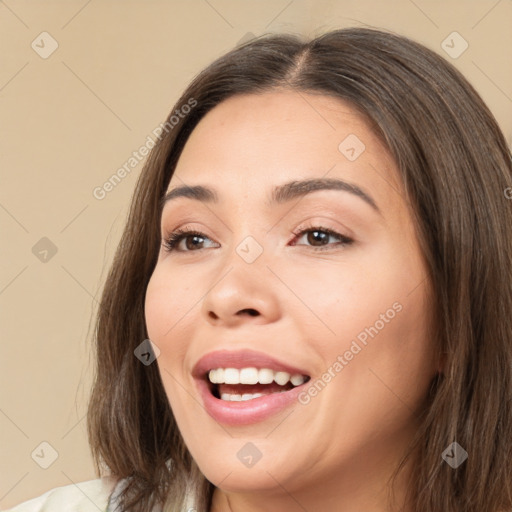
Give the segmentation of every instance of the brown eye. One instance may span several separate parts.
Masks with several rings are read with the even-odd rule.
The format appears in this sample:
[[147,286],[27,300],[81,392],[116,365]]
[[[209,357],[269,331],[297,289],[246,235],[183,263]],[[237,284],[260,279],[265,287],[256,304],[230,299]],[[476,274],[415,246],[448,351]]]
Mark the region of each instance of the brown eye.
[[[192,252],[198,249],[203,249],[204,240],[211,240],[205,235],[199,231],[176,230],[167,236],[164,242],[165,249],[169,252],[175,251],[182,252]],[[185,240],[185,248],[180,247],[181,240]]]
[[[303,229],[295,233],[296,237],[293,245],[297,245],[296,240],[299,240],[305,236],[307,244],[297,244],[300,245],[310,245],[321,250],[325,247],[327,249],[333,246],[343,246],[348,245],[354,241],[350,238],[340,234],[335,231],[328,228],[318,227],[311,227],[309,228]],[[331,237],[339,240],[337,243],[329,243]]]

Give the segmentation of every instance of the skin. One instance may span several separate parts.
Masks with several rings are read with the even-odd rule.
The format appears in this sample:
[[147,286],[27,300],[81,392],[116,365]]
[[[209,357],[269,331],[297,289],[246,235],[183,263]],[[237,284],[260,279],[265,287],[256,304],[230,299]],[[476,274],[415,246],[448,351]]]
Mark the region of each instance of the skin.
[[[409,465],[395,484],[395,506],[388,505],[388,479],[415,432],[429,384],[439,367],[428,332],[431,290],[424,261],[394,161],[362,117],[346,103],[326,96],[278,90],[258,95],[242,95],[230,98],[211,110],[194,129],[181,155],[168,189],[178,186],[202,184],[216,188],[221,201],[216,206],[185,197],[169,202],[162,213],[162,239],[180,226],[203,232],[198,250],[190,237],[180,242],[181,252],[166,252],[163,246],[147,289],[145,309],[149,337],[162,351],[157,361],[166,392],[186,445],[206,478],[216,485],[211,510],[217,512],[363,510],[370,512],[411,509],[404,501]],[[331,368],[331,380],[307,405],[297,404],[265,420],[251,425],[232,427],[218,424],[205,412],[190,371],[201,356],[213,350],[253,348],[307,370],[313,383]],[[270,208],[267,200],[273,187],[293,179],[339,178],[359,186],[375,200],[381,214],[353,193],[324,189]],[[338,372],[332,372],[333,364],[365,328],[373,325],[396,302],[402,309]],[[353,243],[342,247],[337,237],[328,237],[323,246],[310,232],[295,237],[292,231],[321,225],[353,239]],[[250,265],[236,253],[237,246],[250,235],[263,247],[263,253]],[[352,162],[337,147],[351,133],[365,144],[365,150]],[[242,464],[236,454],[248,442],[254,443],[263,455],[251,469]],[[254,308],[256,315],[242,311]]]

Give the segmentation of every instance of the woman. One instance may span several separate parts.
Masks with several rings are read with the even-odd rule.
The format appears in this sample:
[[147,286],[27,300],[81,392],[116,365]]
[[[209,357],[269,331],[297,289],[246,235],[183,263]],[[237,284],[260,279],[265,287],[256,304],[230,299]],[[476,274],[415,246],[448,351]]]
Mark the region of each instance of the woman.
[[97,466],[112,476],[89,482],[88,492],[62,487],[12,510],[68,510],[78,507],[115,511],[305,511],[346,510],[424,512],[502,512],[512,510],[511,332],[507,313],[512,310],[512,209],[506,191],[512,184],[511,154],[495,120],[476,92],[453,66],[428,49],[403,37],[377,30],[353,28],[333,31],[306,43],[289,35],[270,35],[253,40],[221,57],[196,77],[174,107],[139,179],[127,224],[106,283],[97,322],[97,372],[88,415],[90,441]]

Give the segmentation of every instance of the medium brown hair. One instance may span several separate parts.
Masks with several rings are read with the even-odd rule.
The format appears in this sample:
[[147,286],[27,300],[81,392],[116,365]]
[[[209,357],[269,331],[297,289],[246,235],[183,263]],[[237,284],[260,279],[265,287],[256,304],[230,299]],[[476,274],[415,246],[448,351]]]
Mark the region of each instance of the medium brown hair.
[[[512,331],[510,317],[512,310],[512,204],[504,192],[512,183],[511,153],[496,121],[476,91],[453,66],[431,50],[407,38],[379,30],[360,28],[334,30],[307,42],[294,35],[266,35],[239,46],[209,65],[191,83],[168,115],[194,99],[198,104],[161,137],[150,154],[136,186],[127,222],[105,285],[96,322],[97,369],[88,414],[88,430],[95,463],[120,478],[127,478],[128,485],[123,494],[124,510],[150,511],[152,505],[166,501],[170,511],[183,510],[187,482],[193,486],[198,512],[209,512],[214,487],[200,472],[178,430],[156,364],[145,366],[134,355],[134,350],[147,336],[144,312],[145,291],[157,260],[160,244],[161,203],[186,140],[203,116],[222,101],[239,94],[255,94],[280,89],[325,95],[345,101],[363,115],[394,157],[412,210],[434,293],[435,345],[445,358],[442,376],[432,384],[429,402],[409,454],[417,455],[409,491],[414,512],[500,512],[512,509],[512,412]],[[442,460],[442,453],[455,440],[470,454],[456,470]]]

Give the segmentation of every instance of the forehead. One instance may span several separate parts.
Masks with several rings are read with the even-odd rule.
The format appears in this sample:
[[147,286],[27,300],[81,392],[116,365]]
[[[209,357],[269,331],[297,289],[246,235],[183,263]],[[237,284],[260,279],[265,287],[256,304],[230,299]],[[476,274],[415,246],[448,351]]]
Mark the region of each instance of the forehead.
[[397,208],[401,200],[401,187],[396,167],[389,153],[361,115],[346,102],[328,96],[290,91],[275,91],[259,94],[239,95],[222,102],[205,115],[192,132],[183,150],[168,189],[188,185],[209,184],[229,196],[233,192],[246,198],[260,194],[268,201],[268,191],[276,185],[294,180],[318,178],[338,178],[370,192],[377,202],[387,204],[387,208]]

